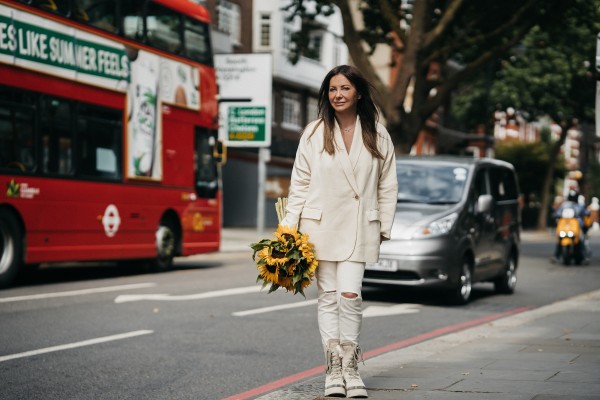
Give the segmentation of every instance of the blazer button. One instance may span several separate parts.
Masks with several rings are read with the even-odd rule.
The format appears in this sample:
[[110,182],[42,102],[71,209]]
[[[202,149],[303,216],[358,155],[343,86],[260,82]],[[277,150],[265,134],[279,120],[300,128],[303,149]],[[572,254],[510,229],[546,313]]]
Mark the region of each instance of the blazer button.
[[360,196],[356,195],[355,194],[354,199],[358,200],[360,198],[358,197]]

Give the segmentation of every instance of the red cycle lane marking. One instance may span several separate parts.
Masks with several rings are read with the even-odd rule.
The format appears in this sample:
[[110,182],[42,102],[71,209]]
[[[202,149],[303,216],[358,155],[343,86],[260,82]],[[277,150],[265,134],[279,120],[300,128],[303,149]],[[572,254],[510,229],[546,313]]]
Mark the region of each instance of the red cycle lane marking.
[[[482,325],[489,322],[505,317],[527,311],[531,307],[521,307],[515,309],[452,325],[441,328],[372,350],[363,354],[365,360],[388,352],[406,347],[451,333],[457,332],[469,328]],[[325,367],[319,366],[302,372],[291,375],[250,390],[222,399],[225,400],[245,400],[274,390],[314,376],[323,372]]]

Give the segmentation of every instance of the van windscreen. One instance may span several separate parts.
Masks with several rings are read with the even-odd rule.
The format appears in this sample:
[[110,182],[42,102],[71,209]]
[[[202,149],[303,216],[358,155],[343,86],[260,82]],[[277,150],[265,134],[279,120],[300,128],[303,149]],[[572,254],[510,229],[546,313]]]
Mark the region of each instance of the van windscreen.
[[432,204],[454,204],[460,201],[463,194],[468,174],[468,169],[460,166],[400,163],[397,165],[398,187],[398,202],[408,202]]

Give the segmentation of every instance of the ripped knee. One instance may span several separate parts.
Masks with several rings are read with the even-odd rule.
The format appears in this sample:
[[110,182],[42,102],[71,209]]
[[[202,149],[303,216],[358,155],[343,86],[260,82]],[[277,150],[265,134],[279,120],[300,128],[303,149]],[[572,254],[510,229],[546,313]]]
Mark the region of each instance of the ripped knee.
[[357,293],[349,292],[342,292],[341,295],[346,298],[353,299],[358,297],[358,295]]

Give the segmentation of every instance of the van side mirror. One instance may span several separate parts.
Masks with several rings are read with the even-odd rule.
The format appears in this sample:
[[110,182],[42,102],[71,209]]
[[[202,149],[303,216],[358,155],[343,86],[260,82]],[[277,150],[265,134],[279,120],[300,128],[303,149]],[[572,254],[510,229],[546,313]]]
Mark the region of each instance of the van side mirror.
[[477,202],[477,212],[480,213],[489,213],[491,210],[493,198],[492,195],[488,194],[483,194],[485,195],[480,195]]

